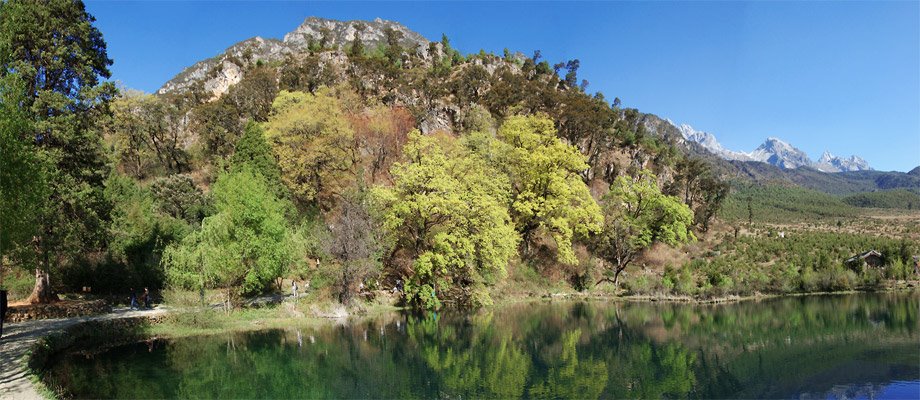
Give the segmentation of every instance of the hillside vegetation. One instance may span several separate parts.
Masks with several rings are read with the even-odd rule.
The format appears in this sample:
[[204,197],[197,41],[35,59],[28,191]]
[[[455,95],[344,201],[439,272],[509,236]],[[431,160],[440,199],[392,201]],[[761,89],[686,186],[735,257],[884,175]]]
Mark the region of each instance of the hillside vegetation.
[[771,222],[775,223],[819,219],[826,220],[840,218],[850,218],[859,214],[859,210],[839,197],[813,190],[799,187],[776,184],[770,185],[757,185],[740,182],[733,187],[732,192],[725,201],[720,216],[728,221],[750,223],[748,222]]
[[920,207],[920,194],[902,189],[896,190],[862,193],[854,194],[843,198],[844,202],[853,206],[867,208],[890,208],[912,210],[916,207]]
[[[528,274],[563,281],[572,289],[619,285],[619,277],[654,247],[682,247],[708,232],[718,214],[730,221],[742,221],[753,211],[767,218],[841,217],[857,210],[840,199],[804,189],[746,186],[732,196],[713,164],[686,151],[675,137],[658,133],[651,118],[589,89],[589,83],[578,76],[578,59],[551,64],[536,53],[460,54],[445,36],[432,43],[392,22],[310,20],[284,41],[255,38],[233,46],[225,53],[192,66],[154,95],[116,89],[111,82],[105,42],[81,2],[43,3],[12,0],[0,2],[1,130],[4,136],[3,197],[3,265],[37,276],[30,302],[54,301],[57,293],[92,287],[93,292],[124,295],[130,287],[194,291],[219,290],[228,306],[241,304],[243,298],[282,290],[282,278],[310,285],[314,297],[350,304],[383,291],[398,291],[401,304],[417,308],[474,307],[491,304],[493,289],[508,281],[509,264]],[[52,54],[37,60],[30,54]]]

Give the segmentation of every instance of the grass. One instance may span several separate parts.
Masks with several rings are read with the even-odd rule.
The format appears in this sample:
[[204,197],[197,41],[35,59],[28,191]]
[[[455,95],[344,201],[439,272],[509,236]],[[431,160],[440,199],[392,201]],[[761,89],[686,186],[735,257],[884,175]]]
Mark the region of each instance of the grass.
[[[357,302],[353,306],[346,308],[330,301],[319,300],[304,296],[296,301],[287,300],[279,304],[265,307],[236,309],[229,311],[207,307],[190,307],[174,303],[166,305],[176,308],[156,324],[150,324],[148,335],[156,337],[180,337],[215,334],[225,332],[248,331],[266,329],[279,329],[295,327],[306,328],[323,326],[340,321],[344,318],[350,319],[371,317],[398,310],[385,299],[363,303]],[[172,298],[189,298],[199,296],[193,293],[181,295],[174,291]]]

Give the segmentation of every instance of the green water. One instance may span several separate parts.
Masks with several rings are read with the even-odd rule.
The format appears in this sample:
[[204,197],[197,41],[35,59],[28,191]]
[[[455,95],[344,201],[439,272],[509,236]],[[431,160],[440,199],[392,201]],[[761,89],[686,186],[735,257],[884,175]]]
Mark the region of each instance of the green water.
[[395,314],[351,325],[318,329],[288,329],[149,342],[117,347],[101,352],[64,355],[46,375],[44,380],[80,398],[648,398],[920,398],[920,297],[916,294],[860,294],[852,295],[797,297],[717,306],[610,302],[575,302],[515,304],[469,315],[433,314],[422,316]]

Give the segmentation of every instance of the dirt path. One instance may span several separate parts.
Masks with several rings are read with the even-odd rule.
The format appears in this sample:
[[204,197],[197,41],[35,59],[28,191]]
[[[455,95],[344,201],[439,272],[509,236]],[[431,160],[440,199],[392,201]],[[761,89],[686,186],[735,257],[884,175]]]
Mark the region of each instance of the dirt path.
[[3,336],[0,340],[0,399],[9,400],[23,400],[42,399],[43,397],[35,387],[28,371],[25,355],[34,343],[43,336],[60,331],[82,322],[146,316],[155,316],[164,314],[166,310],[158,307],[151,310],[131,310],[127,308],[117,309],[110,313],[102,315],[59,319],[40,320],[9,324],[3,324]]

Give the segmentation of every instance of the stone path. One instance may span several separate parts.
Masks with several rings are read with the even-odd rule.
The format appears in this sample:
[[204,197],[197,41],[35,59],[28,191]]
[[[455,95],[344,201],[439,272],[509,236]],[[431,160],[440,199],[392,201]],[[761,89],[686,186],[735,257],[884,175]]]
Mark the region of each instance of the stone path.
[[42,399],[43,397],[36,389],[31,380],[26,361],[24,356],[34,343],[43,336],[60,331],[82,322],[146,316],[150,317],[164,314],[166,310],[158,307],[151,310],[131,310],[127,308],[116,308],[110,313],[102,315],[59,319],[38,320],[3,325],[3,335],[0,339],[0,399],[7,400],[27,400]]

